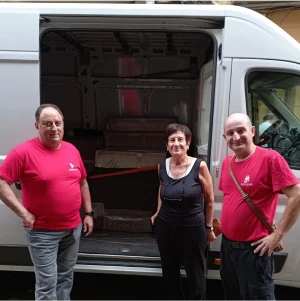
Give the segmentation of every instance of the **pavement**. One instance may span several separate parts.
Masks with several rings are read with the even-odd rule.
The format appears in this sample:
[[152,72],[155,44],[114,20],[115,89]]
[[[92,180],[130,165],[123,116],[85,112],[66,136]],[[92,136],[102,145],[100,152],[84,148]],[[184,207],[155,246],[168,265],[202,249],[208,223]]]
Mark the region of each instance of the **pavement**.
[[[75,273],[73,291],[72,289],[71,300],[164,300],[165,296],[161,277],[133,276],[97,274]],[[0,271],[0,300],[34,300],[34,274],[29,272],[10,272]],[[300,300],[300,289],[280,286],[276,286],[276,296],[277,300]],[[220,281],[214,280],[207,280],[207,300],[224,300],[223,292]],[[188,291],[187,281],[183,278],[183,287],[186,294]]]

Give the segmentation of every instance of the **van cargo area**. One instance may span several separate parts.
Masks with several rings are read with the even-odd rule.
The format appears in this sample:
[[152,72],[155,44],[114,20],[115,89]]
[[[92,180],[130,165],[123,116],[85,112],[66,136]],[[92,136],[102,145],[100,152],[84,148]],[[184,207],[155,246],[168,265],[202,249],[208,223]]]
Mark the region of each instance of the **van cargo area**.
[[45,32],[41,39],[41,103],[54,103],[63,111],[65,123],[65,133],[64,140],[73,143],[80,152],[87,170],[95,218],[95,229],[92,235],[81,238],[80,253],[154,257],[159,257],[150,218],[156,211],[159,182],[157,171],[157,166],[161,160],[167,157],[164,133],[166,126],[171,123],[177,122],[188,125],[194,134],[189,155],[198,156],[202,155],[197,150],[200,141],[199,130],[203,86],[202,71],[204,66],[210,65],[213,71],[213,59],[216,52],[213,39],[204,32],[116,31],[51,29]]

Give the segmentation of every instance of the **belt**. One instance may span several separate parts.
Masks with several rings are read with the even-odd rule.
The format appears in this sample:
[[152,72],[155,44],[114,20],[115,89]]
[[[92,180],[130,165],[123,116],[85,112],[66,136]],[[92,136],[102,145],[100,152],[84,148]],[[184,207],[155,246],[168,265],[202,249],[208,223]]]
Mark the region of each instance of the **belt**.
[[251,245],[252,241],[250,242],[242,242],[229,240],[228,238],[223,235],[223,236],[230,246],[235,249],[239,249],[254,248]]
[[233,241],[229,241],[230,246],[235,249],[245,249],[251,247],[251,243],[249,242],[241,242]]

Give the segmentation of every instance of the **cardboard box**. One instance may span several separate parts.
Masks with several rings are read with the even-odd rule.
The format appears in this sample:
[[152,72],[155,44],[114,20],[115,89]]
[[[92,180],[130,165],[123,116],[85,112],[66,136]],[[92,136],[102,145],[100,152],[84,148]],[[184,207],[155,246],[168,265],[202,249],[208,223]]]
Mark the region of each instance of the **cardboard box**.
[[74,145],[79,151],[81,156],[84,161],[94,160],[96,150],[101,148],[101,145],[100,138],[98,139],[90,138],[92,139],[87,138],[71,137],[65,137],[65,139],[64,140]]
[[107,121],[107,131],[126,132],[162,132],[164,133],[167,126],[172,123],[176,122],[176,118],[140,118],[132,117],[120,118],[117,117],[113,118],[109,118]]
[[94,219],[93,217],[94,223],[94,229],[97,230],[102,230],[103,228],[103,218],[105,210],[104,209],[104,204],[102,203],[92,203],[92,209],[94,213]]
[[148,149],[166,149],[164,138],[165,133],[159,132],[119,132],[105,131],[105,148],[115,148]]
[[152,227],[151,219],[152,213],[149,211],[128,210],[124,209],[106,209],[103,218],[103,230],[111,231],[126,232],[152,232]]
[[144,167],[157,166],[162,160],[166,158],[166,152],[135,152],[103,150],[97,150],[95,158],[95,166],[103,168],[139,168]]
[[83,160],[83,163],[85,167],[87,173],[89,174],[89,172],[90,172],[94,169],[95,165],[95,160]]

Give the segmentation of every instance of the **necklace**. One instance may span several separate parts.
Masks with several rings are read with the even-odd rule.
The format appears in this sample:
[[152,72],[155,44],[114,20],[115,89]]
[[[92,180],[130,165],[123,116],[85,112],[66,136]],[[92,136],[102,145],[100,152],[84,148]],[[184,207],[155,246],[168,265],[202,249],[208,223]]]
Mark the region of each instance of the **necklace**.
[[[185,166],[186,166],[185,172],[183,176],[185,176],[187,172],[188,166],[188,157],[186,158],[186,162]],[[173,158],[171,158],[169,164],[169,170],[171,175],[172,175],[171,166],[172,166],[171,162],[172,163]],[[181,172],[174,172],[175,178],[177,178],[180,173]]]

